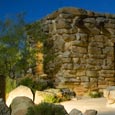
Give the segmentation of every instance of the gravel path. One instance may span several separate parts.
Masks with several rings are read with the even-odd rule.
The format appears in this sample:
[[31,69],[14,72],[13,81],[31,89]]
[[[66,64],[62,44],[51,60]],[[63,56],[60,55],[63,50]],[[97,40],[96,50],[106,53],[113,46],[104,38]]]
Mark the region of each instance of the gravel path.
[[109,107],[107,107],[106,100],[105,98],[82,98],[84,99],[76,100],[75,99],[70,101],[60,103],[63,105],[64,105],[64,106],[68,113],[74,108],[75,108],[83,112],[83,114],[86,110],[90,109],[94,109],[98,111],[98,115],[115,115],[115,108]]

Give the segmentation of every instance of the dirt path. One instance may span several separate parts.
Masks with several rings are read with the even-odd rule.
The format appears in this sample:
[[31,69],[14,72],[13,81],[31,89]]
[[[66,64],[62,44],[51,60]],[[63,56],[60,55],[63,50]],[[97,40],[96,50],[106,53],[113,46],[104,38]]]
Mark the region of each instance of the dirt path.
[[90,109],[94,109],[98,111],[98,115],[115,115],[115,108],[109,107],[107,107],[106,100],[105,98],[87,98],[89,99],[84,98],[84,99],[77,100],[73,100],[65,102],[60,103],[63,105],[64,105],[64,106],[68,113],[74,108],[75,108],[83,112],[83,114],[86,110]]

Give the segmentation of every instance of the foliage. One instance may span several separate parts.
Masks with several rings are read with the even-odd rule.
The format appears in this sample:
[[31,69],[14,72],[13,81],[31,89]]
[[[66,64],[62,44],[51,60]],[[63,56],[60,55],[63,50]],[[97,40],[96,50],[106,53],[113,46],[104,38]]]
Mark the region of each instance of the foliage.
[[58,103],[62,100],[60,98],[54,95],[46,95],[44,98],[44,102],[53,103]]
[[[32,48],[32,45],[34,44],[34,46],[37,41],[44,41],[45,37],[45,35],[42,30],[42,26],[41,26],[40,22],[35,23],[31,24],[26,24],[26,22],[24,20],[24,14],[19,14],[14,18],[8,18],[4,21],[0,21],[0,60],[3,60],[1,61],[0,62],[0,74],[5,76],[9,76],[13,78],[21,76],[26,75],[30,67],[31,69],[32,67],[32,74],[34,74],[34,68],[36,65],[36,51],[37,53],[39,49]],[[32,39],[29,39],[28,40],[28,35],[32,35]],[[32,40],[35,42],[32,44],[32,41],[30,44],[30,41]]]
[[[44,26],[42,23],[41,25],[42,21],[37,22],[39,21],[36,22],[34,23],[26,26],[26,28],[27,32],[30,37],[28,41],[29,41],[29,42],[33,48],[31,49],[38,51],[36,52],[40,52],[44,54],[44,58],[43,62],[44,68],[45,73],[48,73],[48,71],[47,71],[49,67],[48,64],[49,66],[49,62],[54,61],[55,61],[56,55],[54,54],[54,50],[52,49],[53,45],[53,40],[49,39],[46,38],[50,37],[49,34],[45,33],[43,28]],[[43,44],[43,47],[40,49],[35,49],[35,48],[34,44],[38,42],[38,41]],[[52,71],[51,71],[52,73],[54,72]]]
[[49,87],[50,87],[48,83],[45,81],[41,79],[40,79],[37,81],[33,80],[33,78],[26,77],[26,78],[21,79],[18,83],[17,85],[20,86],[18,85],[23,85],[29,87],[31,89],[33,90],[31,91],[36,91],[37,90],[41,91]]
[[25,45],[25,41],[26,39],[24,29],[25,23],[23,19],[24,14],[19,14],[14,20],[10,19],[6,19],[5,21],[0,23],[0,61],[1,59],[0,64],[0,74],[3,75],[13,77],[15,77],[17,71],[18,74],[19,69],[18,71],[17,65],[16,67],[18,60],[19,62],[22,56],[21,53]]
[[102,97],[102,93],[95,91],[91,91],[89,94],[89,95],[91,98],[95,98]]
[[29,41],[31,43],[35,43],[39,41],[43,43],[46,41],[47,36],[43,31],[43,25],[41,23],[43,22],[39,21],[36,21],[38,22],[35,22],[31,24],[26,25],[26,30],[28,35],[30,36]]
[[32,78],[27,77],[21,80],[20,81],[18,84],[19,85],[23,85],[29,87],[31,89],[32,89],[34,84]]
[[56,105],[49,103],[44,102],[38,105],[33,106],[35,107],[30,107],[28,110],[26,115],[65,115],[66,113],[67,112],[63,110],[64,108],[60,105]]
[[6,94],[7,94],[15,88],[16,88],[16,80],[12,79],[8,77],[6,77]]
[[41,79],[38,79],[40,80],[36,82],[35,80],[33,88],[34,89],[41,91],[49,87],[47,82]]

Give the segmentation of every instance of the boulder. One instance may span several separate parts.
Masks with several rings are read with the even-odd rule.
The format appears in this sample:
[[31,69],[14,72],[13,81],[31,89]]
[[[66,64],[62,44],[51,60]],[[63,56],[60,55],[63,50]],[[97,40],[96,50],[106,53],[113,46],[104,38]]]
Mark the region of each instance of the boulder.
[[53,98],[53,97],[56,98],[57,98],[62,101],[66,100],[70,100],[71,98],[75,97],[75,93],[67,88],[57,89],[52,88],[42,91],[36,91],[35,94],[34,103],[37,104],[38,104],[44,101],[48,102],[50,102],[51,100],[51,99],[48,101],[49,100],[44,100],[48,97],[49,99],[50,97]]
[[24,96],[30,98],[32,101],[33,99],[33,94],[30,88],[29,88],[25,86],[19,85],[21,86],[19,86],[10,92],[7,99],[6,98],[6,103],[8,107],[9,107],[12,102],[12,100],[16,97]]
[[23,96],[14,98],[11,104],[11,111],[12,109],[11,115],[25,115],[27,113],[27,109],[30,107],[34,106],[34,105],[31,99],[27,97],[21,97]]
[[84,114],[85,115],[97,115],[97,111],[95,110],[86,110]]
[[55,105],[52,107],[55,113],[53,114],[58,115],[59,115],[59,114],[59,110],[61,114],[60,115],[69,115],[65,109],[64,106],[59,104],[60,105]]
[[115,86],[111,86],[107,87],[107,88],[103,90],[103,94],[104,96],[107,100],[109,104],[114,103],[115,101]]
[[44,91],[36,91],[35,94],[34,103],[37,104],[41,104],[39,103],[44,102],[46,97],[48,96],[52,96],[52,97],[56,95],[53,93],[48,92]]
[[4,102],[2,98],[0,98],[0,115],[10,115],[10,110]]
[[76,109],[72,109],[69,114],[70,115],[83,115],[81,111]]

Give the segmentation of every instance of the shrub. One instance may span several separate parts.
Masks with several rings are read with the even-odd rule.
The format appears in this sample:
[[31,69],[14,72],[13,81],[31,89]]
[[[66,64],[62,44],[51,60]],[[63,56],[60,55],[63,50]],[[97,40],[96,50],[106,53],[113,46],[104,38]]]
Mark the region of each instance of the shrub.
[[37,90],[42,91],[48,87],[48,86],[47,82],[41,79],[39,79],[39,81],[33,83],[33,89]]
[[[27,78],[23,78],[22,81],[21,79],[17,85],[20,86],[18,85],[23,85],[29,87],[34,93],[35,90],[42,91],[45,89],[49,88],[50,86],[49,87],[49,82],[45,81],[47,80],[40,79],[36,80],[36,81],[29,77],[25,77]],[[50,84],[51,86],[51,83]]]
[[33,89],[33,82],[32,78],[27,77],[23,79],[17,84],[19,85],[23,85],[29,87],[31,89]]
[[16,80],[9,78],[11,77],[6,77],[6,95],[15,88],[16,88]]
[[27,114],[25,115],[66,115],[67,113],[62,105],[57,105],[49,103],[43,102],[38,105],[36,105],[33,107],[28,108]]
[[96,91],[93,91],[89,93],[89,96],[92,98],[97,98],[102,96],[102,94],[101,93]]
[[53,103],[58,103],[62,100],[61,99],[54,95],[48,95],[44,97],[44,102]]

